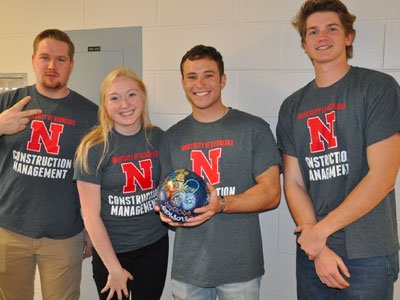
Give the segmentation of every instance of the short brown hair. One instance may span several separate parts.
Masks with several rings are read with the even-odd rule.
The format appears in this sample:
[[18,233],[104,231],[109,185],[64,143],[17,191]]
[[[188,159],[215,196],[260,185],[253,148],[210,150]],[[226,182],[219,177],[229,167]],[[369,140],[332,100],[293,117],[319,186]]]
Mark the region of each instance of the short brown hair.
[[[333,12],[337,13],[342,24],[344,28],[346,36],[353,34],[355,38],[356,31],[353,26],[356,17],[348,11],[347,7],[339,0],[307,0],[302,6],[300,10],[294,19],[293,18],[292,24],[298,31],[301,37],[302,46],[305,40],[306,32],[306,22],[309,16],[314,13],[319,12]],[[353,54],[353,47],[354,46],[350,45],[346,47],[346,55],[347,59],[352,58]]]
[[73,61],[74,53],[75,49],[74,45],[68,35],[64,32],[60,30],[56,29],[46,29],[38,34],[34,40],[33,45],[33,53],[35,54],[37,51],[39,43],[43,40],[47,38],[53,39],[58,41],[65,42],[68,46],[68,53],[71,61]]
[[220,77],[224,75],[224,64],[222,56],[214,47],[210,46],[200,45],[196,45],[185,53],[181,60],[180,67],[182,78],[184,77],[183,70],[183,65],[186,60],[190,60],[193,61],[206,58],[216,62],[218,67]]

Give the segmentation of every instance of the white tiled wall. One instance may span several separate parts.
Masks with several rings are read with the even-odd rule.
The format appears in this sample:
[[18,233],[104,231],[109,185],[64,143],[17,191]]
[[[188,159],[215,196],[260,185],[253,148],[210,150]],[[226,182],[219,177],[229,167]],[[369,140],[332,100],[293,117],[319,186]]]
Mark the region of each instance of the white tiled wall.
[[[143,76],[149,90],[150,105],[152,121],[165,129],[182,118],[191,111],[181,89],[179,63],[183,53],[197,43],[214,45],[224,56],[228,82],[223,94],[223,100],[227,104],[265,118],[275,131],[279,106],[285,97],[302,86],[313,77],[312,66],[300,46],[299,38],[289,21],[296,13],[303,0],[205,0],[201,1],[185,0],[66,0],[62,1],[0,0],[1,17],[0,22],[0,72],[29,72],[28,81],[33,84],[34,78],[31,67],[32,41],[37,33],[46,28],[59,28],[64,30],[132,26],[143,26]],[[351,64],[377,69],[389,73],[400,82],[400,0],[343,0],[351,12],[357,15],[356,28],[358,30],[354,50],[355,57]],[[294,238],[293,233],[294,225],[283,198],[279,209],[261,215],[267,273],[262,282],[262,299],[281,300],[295,300]],[[82,300],[96,299],[89,261],[85,261],[82,283]],[[162,300],[171,300],[169,279]],[[397,283],[395,299],[400,300],[400,287]],[[38,281],[36,299],[40,299],[40,289]],[[399,199],[400,179],[397,183],[397,198]]]
[[399,41],[400,31],[400,19],[390,19],[386,21],[386,42],[384,56],[384,67],[389,68],[400,69],[400,45]]

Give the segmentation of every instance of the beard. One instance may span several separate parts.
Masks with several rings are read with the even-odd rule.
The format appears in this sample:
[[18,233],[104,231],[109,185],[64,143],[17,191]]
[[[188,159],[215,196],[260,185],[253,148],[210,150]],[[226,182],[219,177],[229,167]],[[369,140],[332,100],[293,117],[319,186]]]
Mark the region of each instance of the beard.
[[39,92],[48,97],[53,98],[58,98],[65,97],[68,93],[67,83],[66,81],[54,80],[48,80],[46,77],[42,80],[37,82],[36,85],[38,89]]
[[42,82],[42,86],[47,89],[55,91],[60,90],[66,87],[67,83],[67,81],[63,82],[59,80],[49,80],[48,78],[44,78],[44,79]]
[[43,82],[43,86],[48,89],[57,90],[58,90],[66,86],[66,84],[64,84],[59,81],[53,82],[46,80]]

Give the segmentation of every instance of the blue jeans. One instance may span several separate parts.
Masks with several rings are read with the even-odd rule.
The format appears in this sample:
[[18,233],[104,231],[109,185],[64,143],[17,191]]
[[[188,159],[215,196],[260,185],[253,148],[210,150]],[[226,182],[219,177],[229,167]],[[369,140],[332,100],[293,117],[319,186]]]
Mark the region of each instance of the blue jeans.
[[399,258],[397,252],[390,255],[377,257],[357,259],[350,259],[342,258],[350,273],[350,278],[346,278],[350,286],[342,290],[338,289],[330,288],[323,284],[321,282],[315,271],[314,261],[310,261],[297,244],[296,270],[297,284],[297,292],[298,300],[337,300],[341,299],[352,300],[393,300],[393,295],[394,283],[397,278],[399,270]]
[[245,282],[225,284],[210,288],[199,287],[188,284],[172,279],[172,293],[175,300],[213,300],[217,299],[217,295],[219,300],[259,300],[259,296],[261,277]]

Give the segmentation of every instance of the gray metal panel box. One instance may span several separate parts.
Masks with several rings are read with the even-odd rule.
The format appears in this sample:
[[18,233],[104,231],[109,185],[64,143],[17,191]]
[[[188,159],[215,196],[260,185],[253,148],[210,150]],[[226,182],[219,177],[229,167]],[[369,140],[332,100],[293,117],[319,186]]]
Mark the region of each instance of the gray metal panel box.
[[139,25],[132,27],[108,28],[102,29],[72,30],[67,32],[75,46],[74,69],[69,81],[69,87],[96,103],[99,103],[99,89],[101,82],[107,73],[112,69],[119,66],[123,66],[132,69],[142,79],[142,29]]

